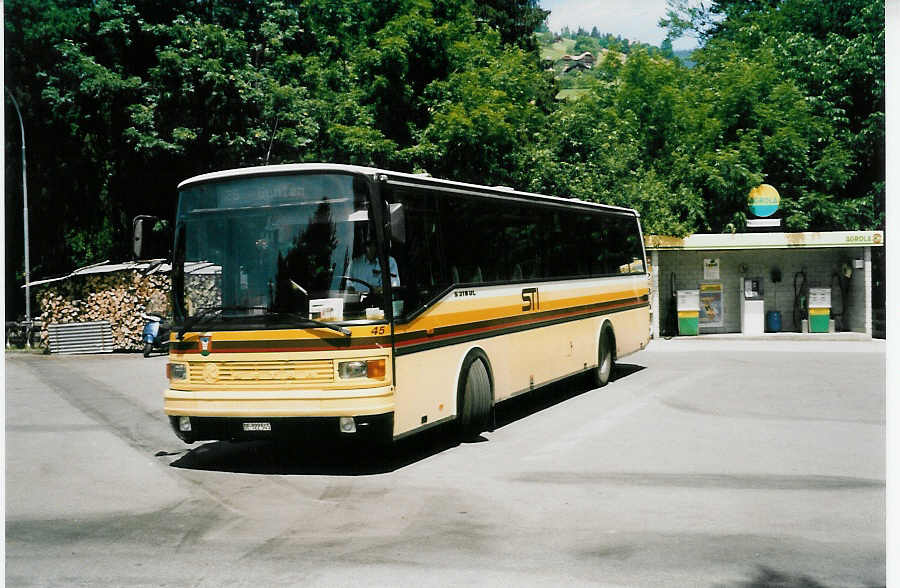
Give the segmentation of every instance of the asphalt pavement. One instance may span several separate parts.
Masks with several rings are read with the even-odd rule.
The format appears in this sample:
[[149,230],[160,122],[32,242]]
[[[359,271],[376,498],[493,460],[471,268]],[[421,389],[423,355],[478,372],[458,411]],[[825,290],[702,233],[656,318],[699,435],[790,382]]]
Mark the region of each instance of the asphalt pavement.
[[647,350],[623,360],[609,386],[593,390],[585,379],[572,379],[499,406],[497,428],[472,443],[458,443],[449,430],[438,430],[405,440],[386,452],[352,444],[279,445],[266,443],[181,443],[170,430],[161,409],[166,358],[135,355],[71,356],[6,355],[6,585],[11,586],[115,585],[120,586],[412,585],[635,586],[879,586],[885,584],[885,350],[884,341],[677,339],[653,341]]

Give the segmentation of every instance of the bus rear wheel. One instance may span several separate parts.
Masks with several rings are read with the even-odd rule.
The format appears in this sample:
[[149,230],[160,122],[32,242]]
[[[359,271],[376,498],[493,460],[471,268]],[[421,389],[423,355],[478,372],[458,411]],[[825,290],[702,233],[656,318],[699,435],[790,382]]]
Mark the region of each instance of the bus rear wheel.
[[597,387],[603,387],[609,382],[614,366],[614,356],[613,352],[614,346],[614,342],[610,328],[605,328],[602,332],[599,340],[598,351],[598,366],[593,370],[594,382]]
[[480,354],[472,354],[464,363],[459,384],[458,397],[458,420],[460,435],[463,440],[471,440],[477,438],[481,433],[489,428],[492,411],[493,397],[491,380],[485,360]]

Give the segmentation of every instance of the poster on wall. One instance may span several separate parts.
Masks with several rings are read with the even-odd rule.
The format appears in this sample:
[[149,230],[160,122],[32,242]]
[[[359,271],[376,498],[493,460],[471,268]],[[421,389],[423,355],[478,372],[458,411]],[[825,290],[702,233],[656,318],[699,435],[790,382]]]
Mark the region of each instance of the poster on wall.
[[721,282],[716,283],[704,283],[699,285],[700,297],[699,325],[701,328],[724,327],[724,319],[723,290]]
[[719,258],[710,259],[704,259],[703,278],[706,281],[716,281],[720,280],[720,262]]

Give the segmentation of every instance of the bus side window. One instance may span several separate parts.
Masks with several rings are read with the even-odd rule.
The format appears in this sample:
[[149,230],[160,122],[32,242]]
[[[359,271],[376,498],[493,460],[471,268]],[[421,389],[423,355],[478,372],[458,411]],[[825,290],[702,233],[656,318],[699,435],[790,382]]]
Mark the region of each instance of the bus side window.
[[643,255],[637,223],[635,217],[623,216],[596,216],[591,219],[591,234],[594,244],[595,260],[592,264],[592,274],[597,275],[611,275],[624,274],[644,271],[643,264]]
[[494,256],[498,265],[498,273],[501,279],[508,279],[516,281],[541,278],[539,252],[540,246],[538,230],[539,218],[526,209],[515,204],[505,204],[493,215],[495,224],[494,231],[497,240],[494,244]]
[[391,245],[391,253],[396,259],[401,280],[399,295],[403,301],[404,314],[411,314],[427,303],[450,284],[442,276],[441,251],[441,239],[437,203],[434,196],[423,191],[397,190],[393,195],[388,195],[389,200],[403,205],[404,215],[404,242],[395,239]]
[[484,212],[479,209],[476,199],[470,197],[446,196],[442,200],[442,213],[440,217],[441,230],[447,237],[445,252],[452,282],[466,284],[476,281],[479,263],[485,253],[483,246],[483,233],[485,229],[483,216]]

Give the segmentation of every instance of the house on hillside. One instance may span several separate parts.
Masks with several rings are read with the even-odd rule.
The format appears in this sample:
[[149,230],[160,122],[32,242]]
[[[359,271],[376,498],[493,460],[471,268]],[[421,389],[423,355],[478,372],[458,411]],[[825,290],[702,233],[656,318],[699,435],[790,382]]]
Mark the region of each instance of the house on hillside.
[[566,54],[562,58],[563,61],[575,63],[581,63],[593,67],[595,60],[594,55],[590,52],[583,52],[582,54],[575,56]]
[[593,66],[580,61],[576,61],[568,65],[564,68],[563,73],[568,73],[572,71],[579,70],[591,70]]
[[567,73],[574,70],[588,70],[592,69],[595,61],[594,55],[590,52],[585,52],[577,56],[564,55],[562,60],[566,63],[562,73]]

